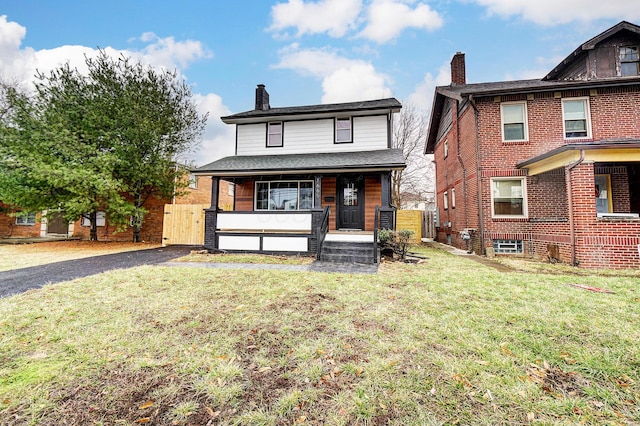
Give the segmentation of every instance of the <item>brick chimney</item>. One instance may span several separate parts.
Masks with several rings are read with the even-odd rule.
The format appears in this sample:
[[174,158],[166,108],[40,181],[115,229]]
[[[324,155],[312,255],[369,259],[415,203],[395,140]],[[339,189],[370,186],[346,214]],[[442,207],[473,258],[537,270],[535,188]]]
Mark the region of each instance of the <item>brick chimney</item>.
[[465,56],[465,54],[461,52],[457,52],[453,57],[451,61],[451,81],[452,85],[462,85],[466,84]]
[[265,88],[265,84],[258,84],[256,89],[255,106],[255,110],[270,110],[269,99],[269,95]]

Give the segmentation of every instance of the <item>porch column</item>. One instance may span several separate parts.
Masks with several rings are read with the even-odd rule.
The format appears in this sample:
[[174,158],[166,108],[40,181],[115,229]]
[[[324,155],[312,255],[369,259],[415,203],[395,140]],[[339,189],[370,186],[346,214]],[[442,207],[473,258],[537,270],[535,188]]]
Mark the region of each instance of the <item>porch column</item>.
[[390,229],[395,230],[395,215],[396,207],[391,205],[391,171],[387,172],[383,172],[380,174],[381,194],[381,202],[379,222],[379,229]]
[[322,180],[322,176],[318,175],[314,175],[314,200],[313,204],[314,208],[319,209],[322,207],[322,201],[321,197],[322,191],[322,186],[321,184]]
[[211,198],[211,207],[205,210],[205,226],[204,245],[207,250],[217,250],[217,240],[216,236],[219,190],[219,177],[212,177]]
[[381,207],[389,207],[391,200],[391,181],[390,176],[391,172],[384,172],[380,174],[381,182]]

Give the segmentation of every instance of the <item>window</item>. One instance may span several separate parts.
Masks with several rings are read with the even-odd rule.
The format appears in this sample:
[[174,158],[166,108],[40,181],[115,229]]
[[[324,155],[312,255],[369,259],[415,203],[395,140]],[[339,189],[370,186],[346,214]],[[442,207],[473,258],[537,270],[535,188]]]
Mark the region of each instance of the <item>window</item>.
[[256,187],[255,192],[256,196],[255,201],[255,210],[308,210],[313,208],[313,181],[271,181],[269,182],[256,182]]
[[449,152],[448,145],[448,140],[445,140],[444,143],[443,147],[444,153],[444,158],[447,158],[448,156],[448,150]]
[[198,185],[198,177],[195,175],[191,173],[189,175],[189,188],[193,189],[197,189]]
[[523,245],[522,240],[510,240],[498,239],[493,241],[494,253],[499,254],[518,254],[523,253]]
[[502,129],[503,131],[503,141],[524,141],[528,140],[527,117],[526,102],[520,102],[518,103],[505,103],[501,104]]
[[[98,211],[97,213],[96,222],[96,226],[100,227],[105,226],[105,212],[103,211]],[[90,223],[89,214],[87,214],[82,216],[81,226],[85,227],[89,227]]]
[[454,209],[455,209],[456,205],[455,192],[455,188],[451,189],[451,208]]
[[620,47],[620,64],[621,76],[636,76],[640,74],[640,63],[639,50],[638,46],[634,46],[630,47]]
[[36,223],[36,213],[34,212],[19,212],[16,216],[16,225],[28,226],[35,225]]
[[443,206],[444,210],[447,210],[448,208],[448,193],[446,190],[443,194]]
[[283,122],[269,122],[268,125],[267,143],[267,147],[283,147]]
[[577,138],[590,138],[590,125],[588,101],[588,98],[578,98],[576,99],[562,99],[562,105],[564,128],[564,134],[566,139]]
[[527,217],[526,203],[525,178],[521,178],[495,178],[491,180],[492,212],[493,217]]
[[336,118],[335,123],[335,143],[348,143],[352,142],[352,122],[350,117],[345,118]]
[[234,196],[235,194],[235,183],[229,182],[228,185],[228,195],[230,196]]
[[612,206],[610,175],[606,174],[607,175],[595,175],[595,192],[596,210],[597,214],[610,213],[613,211]]

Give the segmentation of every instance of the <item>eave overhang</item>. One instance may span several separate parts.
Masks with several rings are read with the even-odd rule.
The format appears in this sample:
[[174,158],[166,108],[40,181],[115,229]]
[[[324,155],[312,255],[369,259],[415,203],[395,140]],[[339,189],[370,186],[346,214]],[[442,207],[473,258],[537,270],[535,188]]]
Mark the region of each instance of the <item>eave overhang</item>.
[[629,140],[624,140],[588,142],[582,143],[568,144],[519,163],[515,166],[520,169],[527,169],[529,177],[570,165],[580,160],[583,162],[600,163],[640,162],[640,140],[633,139]]

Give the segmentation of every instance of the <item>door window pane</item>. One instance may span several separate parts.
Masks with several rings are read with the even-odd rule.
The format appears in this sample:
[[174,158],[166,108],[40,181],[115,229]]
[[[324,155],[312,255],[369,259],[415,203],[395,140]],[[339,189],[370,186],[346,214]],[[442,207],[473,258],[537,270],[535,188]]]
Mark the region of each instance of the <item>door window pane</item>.
[[345,185],[343,195],[343,206],[358,206],[358,189],[355,185],[355,183],[349,183]]

